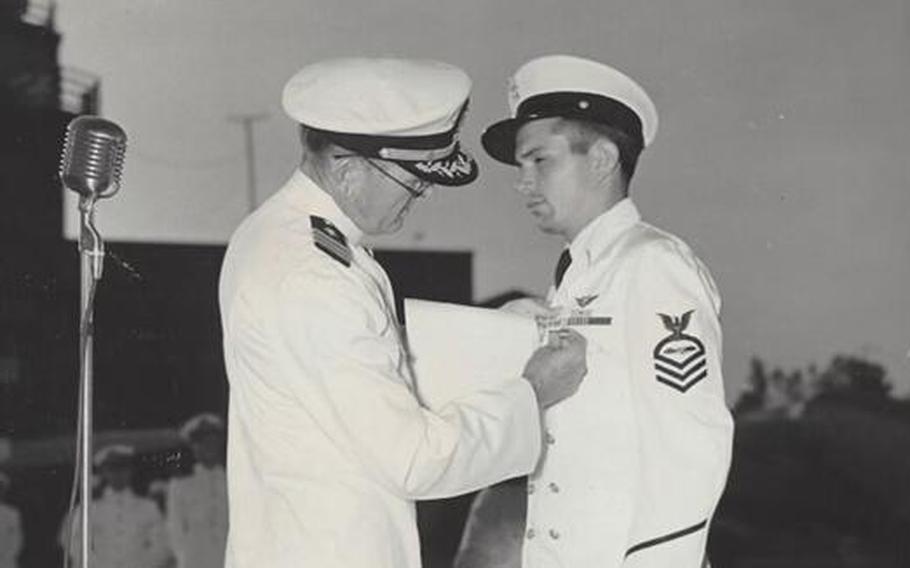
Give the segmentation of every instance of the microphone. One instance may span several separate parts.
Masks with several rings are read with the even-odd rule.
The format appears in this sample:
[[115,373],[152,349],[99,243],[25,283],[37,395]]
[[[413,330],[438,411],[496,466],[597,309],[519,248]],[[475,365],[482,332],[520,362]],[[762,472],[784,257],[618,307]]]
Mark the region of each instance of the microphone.
[[113,195],[119,190],[126,143],[126,134],[117,124],[96,116],[79,116],[68,123],[60,167],[60,177],[64,186],[78,193],[85,198],[105,198]]

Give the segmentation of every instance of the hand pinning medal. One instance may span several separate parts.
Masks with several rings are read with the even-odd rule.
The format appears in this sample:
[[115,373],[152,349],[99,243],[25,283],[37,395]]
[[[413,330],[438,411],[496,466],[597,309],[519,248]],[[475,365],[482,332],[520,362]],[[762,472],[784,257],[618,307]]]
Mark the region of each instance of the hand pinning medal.
[[599,316],[591,314],[588,310],[582,310],[578,309],[563,313],[535,317],[538,328],[539,337],[541,343],[545,343],[552,333],[568,332],[569,328],[591,326],[608,326],[612,324],[612,317],[608,316]]

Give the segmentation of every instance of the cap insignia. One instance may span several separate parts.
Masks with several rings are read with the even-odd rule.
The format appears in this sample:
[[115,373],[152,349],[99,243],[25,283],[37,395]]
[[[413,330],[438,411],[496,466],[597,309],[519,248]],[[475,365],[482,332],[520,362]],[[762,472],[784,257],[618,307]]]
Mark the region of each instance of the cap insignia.
[[414,167],[425,174],[441,175],[450,179],[455,179],[460,176],[470,175],[472,171],[471,162],[463,155],[459,154],[451,161],[420,162],[415,164]]
[[514,78],[510,78],[507,85],[508,95],[510,103],[513,107],[517,107],[517,106],[521,99],[521,95],[517,85]]

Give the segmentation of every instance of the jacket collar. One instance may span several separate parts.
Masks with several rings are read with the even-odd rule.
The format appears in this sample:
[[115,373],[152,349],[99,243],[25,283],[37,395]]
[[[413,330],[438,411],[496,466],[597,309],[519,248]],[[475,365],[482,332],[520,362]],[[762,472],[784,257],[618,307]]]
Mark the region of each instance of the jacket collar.
[[340,232],[344,234],[349,244],[354,245],[359,244],[364,234],[356,225],[340,208],[332,197],[305,174],[297,168],[280,192],[281,198],[292,207],[304,214],[322,217],[334,225]]
[[569,246],[572,257],[572,266],[569,271],[574,272],[579,268],[585,269],[595,262],[598,257],[626,231],[642,219],[637,208],[630,198],[624,198],[589,223],[573,240]]

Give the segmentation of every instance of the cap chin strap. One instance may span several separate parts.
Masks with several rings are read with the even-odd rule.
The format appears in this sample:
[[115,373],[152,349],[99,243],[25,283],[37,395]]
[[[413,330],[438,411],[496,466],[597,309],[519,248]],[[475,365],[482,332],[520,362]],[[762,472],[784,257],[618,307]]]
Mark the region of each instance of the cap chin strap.
[[453,140],[448,146],[431,150],[423,149],[410,149],[386,147],[380,148],[377,153],[380,158],[388,160],[393,160],[421,162],[434,161],[445,158],[452,154],[457,144],[457,140]]

